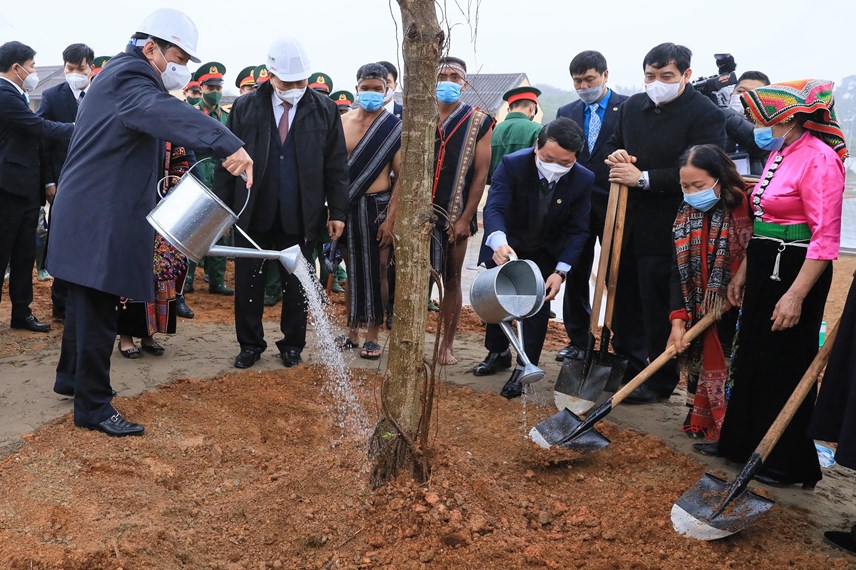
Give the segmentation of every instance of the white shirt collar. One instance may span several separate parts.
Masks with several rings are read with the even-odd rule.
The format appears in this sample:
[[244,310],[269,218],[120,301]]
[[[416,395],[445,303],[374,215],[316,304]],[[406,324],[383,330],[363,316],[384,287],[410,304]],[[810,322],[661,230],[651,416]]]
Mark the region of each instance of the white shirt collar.
[[24,94],[24,90],[14,82],[6,77],[2,75],[0,75],[0,79],[1,78],[5,80],[14,86],[19,93],[23,95]]

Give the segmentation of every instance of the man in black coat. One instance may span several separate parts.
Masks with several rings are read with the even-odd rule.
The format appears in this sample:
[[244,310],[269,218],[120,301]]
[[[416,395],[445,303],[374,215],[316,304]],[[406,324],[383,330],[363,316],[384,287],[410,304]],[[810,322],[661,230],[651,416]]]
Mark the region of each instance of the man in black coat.
[[[630,189],[626,217],[625,236],[618,279],[613,327],[615,332],[613,344],[616,351],[629,357],[626,380],[634,376],[665,349],[670,332],[670,286],[674,246],[672,228],[683,195],[679,181],[679,158],[690,147],[700,144],[725,145],[724,116],[720,109],[691,86],[690,49],[666,42],[653,48],[644,58],[645,93],[633,95],[620,107],[618,123],[608,146],[609,181],[627,185]],[[677,364],[673,360],[627,398],[627,403],[649,403],[668,399],[678,382]]]
[[[305,48],[294,38],[280,38],[270,47],[267,63],[270,80],[261,84],[256,90],[237,99],[232,107],[227,126],[245,141],[254,162],[254,176],[258,183],[249,194],[246,185],[219,166],[215,172],[215,193],[237,212],[244,210],[237,224],[262,248],[279,250],[298,244],[307,259],[325,230],[332,240],[341,237],[346,215],[349,180],[344,133],[336,104],[327,96],[307,88],[311,68]],[[240,351],[234,362],[236,368],[250,368],[267,347],[262,324],[266,271],[280,270],[283,289],[281,328],[284,337],[276,343],[284,366],[291,367],[302,363],[301,353],[306,343],[306,301],[297,277],[289,274],[277,263],[238,258],[235,264],[235,325]],[[236,231],[236,246],[253,247],[245,237]]]
[[38,82],[34,61],[35,50],[15,40],[0,46],[0,270],[10,266],[11,327],[38,332],[50,331],[50,325],[39,322],[29,309],[33,298],[32,271],[35,260],[35,236],[40,206],[45,203],[44,182],[40,175],[40,143],[51,139],[67,141],[73,130],[73,125],[54,122],[38,116],[30,109],[27,91],[34,89]]
[[[90,85],[94,55],[93,50],[84,43],[70,44],[63,52],[64,71],[65,81],[44,91],[37,114],[45,119],[65,123],[75,123],[78,107],[82,102]],[[68,152],[68,140],[63,140],[45,141],[43,146],[42,177],[44,179],[46,199],[52,205],[56,192],[56,185]],[[67,285],[60,279],[54,277],[51,288],[52,311],[54,319],[61,320],[65,318],[68,291]]]
[[[576,161],[584,142],[583,130],[568,118],[559,118],[543,127],[538,137],[536,147],[521,150],[505,156],[494,173],[483,214],[485,236],[478,261],[490,267],[507,262],[510,254],[535,262],[542,274],[547,289],[544,305],[538,313],[523,321],[524,350],[532,362],[538,364],[547,330],[551,301],[558,293],[565,278],[575,268],[588,237],[589,213],[594,174]],[[485,346],[491,355],[501,355],[508,351],[509,342],[496,323],[486,326]],[[501,395],[510,399],[522,395],[522,364],[518,359],[518,365],[502,389]]]
[[54,392],[74,396],[74,424],[116,436],[141,435],[144,428],[123,418],[111,404],[110,359],[117,332],[117,308],[120,296],[148,302],[155,299],[153,265],[155,232],[145,219],[156,204],[157,185],[164,172],[164,142],[212,152],[218,158],[227,157],[224,166],[237,174],[248,172],[247,186],[252,184],[251,161],[238,138],[228,131],[223,125],[169,94],[169,90],[181,89],[188,81],[187,60],[199,61],[194,52],[198,37],[196,26],[184,13],[166,7],[151,14],[131,39],[124,53],[116,55],[93,82],[78,112],[76,126],[54,202],[47,263],[51,273],[69,283],[68,306]]
[[607,87],[608,75],[607,61],[601,53],[592,50],[581,52],[572,59],[569,68],[579,99],[560,108],[556,117],[567,117],[573,120],[585,131],[585,142],[578,158],[578,163],[595,173],[595,183],[592,193],[589,238],[565,288],[563,303],[563,320],[570,344],[558,352],[556,360],[561,361],[565,358],[584,358],[588,342],[591,310],[589,283],[593,265],[595,244],[598,239],[602,240],[610,185],[608,178],[609,170],[604,161],[607,155],[607,146],[617,124],[620,107],[628,97],[615,92]]

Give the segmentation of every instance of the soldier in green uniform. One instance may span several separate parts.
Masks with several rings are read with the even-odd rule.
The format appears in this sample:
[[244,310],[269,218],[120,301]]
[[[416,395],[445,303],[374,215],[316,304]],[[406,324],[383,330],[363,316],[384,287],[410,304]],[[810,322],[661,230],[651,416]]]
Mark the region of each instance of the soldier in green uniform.
[[109,60],[110,60],[111,56],[99,56],[94,59],[91,65],[91,73],[92,79],[99,73]]
[[248,66],[240,71],[235,81],[235,85],[239,90],[241,95],[251,92],[255,89],[256,82],[255,84],[254,74],[255,66]]
[[308,85],[309,88],[321,93],[329,96],[333,87],[333,82],[329,75],[320,72],[316,72],[309,76]]
[[262,65],[257,66],[254,70],[253,76],[255,80],[255,84],[254,88],[258,88],[260,84],[261,84],[269,80],[269,76],[268,71],[266,65],[262,64]]
[[[228,112],[221,108],[220,103],[222,96],[224,77],[226,69],[224,65],[218,62],[210,62],[202,65],[194,74],[193,80],[200,84],[203,99],[195,106],[200,110],[225,125],[228,118]],[[206,257],[204,261],[208,282],[209,292],[224,295],[233,295],[234,291],[224,284],[226,264],[226,259],[221,257]],[[213,180],[215,164],[212,156],[205,153],[197,153],[198,164],[193,168],[194,174],[209,188],[213,188]],[[184,292],[194,291],[193,273],[196,265],[190,262]],[[220,245],[226,245],[231,241],[230,237],[224,237],[216,243]]]
[[542,125],[533,121],[538,109],[538,97],[541,93],[539,89],[529,86],[524,86],[509,90],[503,96],[503,100],[508,102],[509,112],[501,123],[495,127],[491,145],[491,160],[489,173],[491,177],[503,156],[525,148],[533,147],[542,128]]
[[330,98],[337,104],[340,115],[341,114],[347,113],[351,108],[355,100],[354,95],[350,92],[345,90],[341,90],[330,94]]
[[182,89],[185,96],[185,101],[191,105],[196,106],[202,101],[202,94],[201,87],[198,81],[192,80]]

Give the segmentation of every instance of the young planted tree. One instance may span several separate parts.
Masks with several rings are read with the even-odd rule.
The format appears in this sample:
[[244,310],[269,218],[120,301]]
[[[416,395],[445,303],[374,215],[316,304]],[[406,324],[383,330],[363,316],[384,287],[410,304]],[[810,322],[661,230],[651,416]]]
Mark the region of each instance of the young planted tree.
[[427,319],[428,284],[430,272],[429,256],[430,238],[435,218],[431,207],[434,169],[434,135],[436,127],[435,91],[437,67],[445,37],[439,25],[435,0],[398,0],[402,19],[404,74],[404,105],[402,139],[402,168],[398,191],[394,229],[396,269],[395,324],[392,330],[388,366],[381,391],[382,415],[370,440],[369,457],[375,462],[371,478],[372,486],[379,486],[392,479],[402,470],[407,470],[416,480],[425,481],[429,474],[427,447],[435,379],[433,368],[425,359],[425,334]]

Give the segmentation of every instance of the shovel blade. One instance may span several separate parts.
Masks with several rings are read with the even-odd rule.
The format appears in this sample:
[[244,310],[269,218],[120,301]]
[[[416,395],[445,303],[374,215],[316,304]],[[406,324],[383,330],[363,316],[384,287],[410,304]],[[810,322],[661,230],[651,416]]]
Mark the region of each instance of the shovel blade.
[[592,453],[604,448],[610,444],[610,440],[593,428],[581,433],[572,439],[567,439],[583,421],[570,410],[565,409],[536,425],[529,433],[530,439],[542,448],[547,448],[558,446],[566,448],[584,455]]
[[577,414],[584,414],[595,405],[597,398],[600,394],[600,390],[594,395],[586,388],[587,382],[585,373],[586,365],[585,360],[565,358],[554,388],[554,398],[557,409],[561,411],[567,408]]
[[618,391],[624,382],[624,378],[628,363],[627,358],[610,353],[606,353],[599,358],[601,365],[609,368],[610,372],[607,381],[603,390],[612,393]]
[[714,515],[728,493],[730,486],[726,481],[706,473],[701,480],[683,494],[673,506],[671,516],[674,529],[680,534],[694,539],[707,541],[721,539],[739,532],[751,524],[759,517],[772,508],[773,501],[746,490],[734,498],[725,508],[721,514]]

